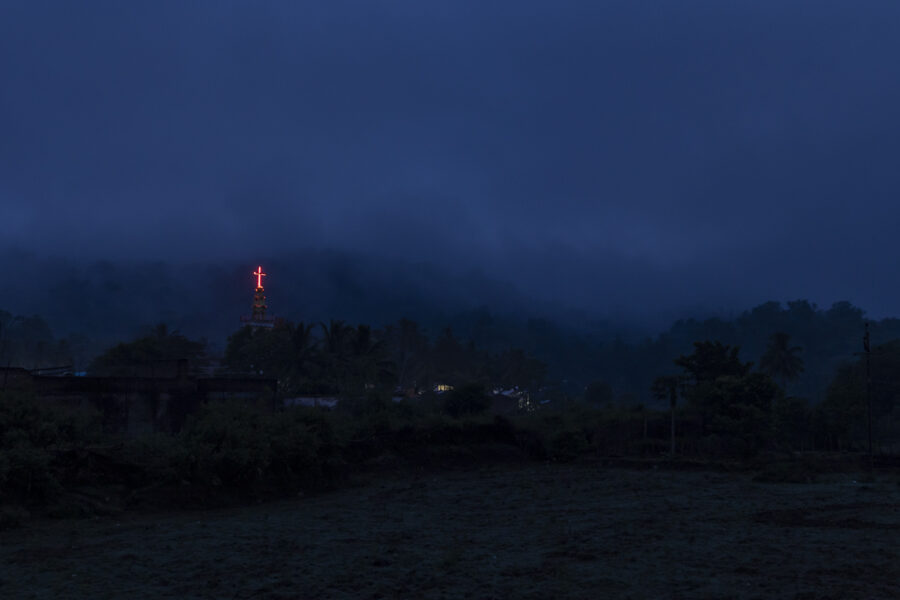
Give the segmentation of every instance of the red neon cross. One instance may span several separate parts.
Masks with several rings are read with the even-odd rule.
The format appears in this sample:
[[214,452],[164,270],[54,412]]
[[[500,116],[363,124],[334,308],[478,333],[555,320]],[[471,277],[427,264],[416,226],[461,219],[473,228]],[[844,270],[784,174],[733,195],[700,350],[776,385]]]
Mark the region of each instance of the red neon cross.
[[252,274],[257,276],[257,288],[261,288],[263,287],[261,281],[262,281],[262,277],[268,275],[261,271],[262,270],[261,266],[259,266],[257,271]]

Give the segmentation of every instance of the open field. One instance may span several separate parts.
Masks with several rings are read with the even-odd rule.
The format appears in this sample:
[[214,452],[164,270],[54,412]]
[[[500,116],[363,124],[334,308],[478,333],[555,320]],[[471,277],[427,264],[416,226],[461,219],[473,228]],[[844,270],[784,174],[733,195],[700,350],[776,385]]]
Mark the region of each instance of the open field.
[[622,469],[591,465],[532,464],[430,473],[381,474],[337,492],[238,509],[170,513],[42,522],[0,534],[0,598],[10,598],[526,598],[789,598],[793,599],[900,598],[900,489],[896,476],[884,475],[862,484],[858,475],[833,475],[815,484],[757,483],[749,474]]

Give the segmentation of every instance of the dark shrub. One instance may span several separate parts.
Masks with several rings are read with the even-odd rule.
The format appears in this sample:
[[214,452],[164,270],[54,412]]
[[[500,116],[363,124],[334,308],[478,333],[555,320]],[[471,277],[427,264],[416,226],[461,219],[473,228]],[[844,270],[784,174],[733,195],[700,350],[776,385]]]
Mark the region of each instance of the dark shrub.
[[338,441],[332,425],[333,417],[320,410],[297,407],[277,413],[267,413],[241,402],[209,403],[190,423],[179,438],[182,448],[168,454],[177,464],[169,471],[193,484],[208,488],[220,487],[239,494],[248,494],[254,497],[277,490],[290,491],[330,486],[343,473],[343,462]]
[[603,406],[607,406],[612,403],[614,394],[612,388],[608,383],[601,381],[596,381],[589,384],[586,388],[584,394],[584,401],[589,405],[598,407]]
[[536,460],[545,460],[548,455],[547,449],[543,439],[537,432],[529,430],[521,429],[515,432],[517,446],[530,458]]
[[582,431],[578,430],[567,430],[556,433],[552,438],[550,444],[550,455],[552,459],[558,462],[572,462],[582,455],[588,449],[588,443]]
[[503,443],[516,445],[516,434],[515,429],[510,420],[497,414],[490,423],[480,423],[474,425],[474,434],[473,441],[480,443]]
[[5,393],[0,395],[0,503],[6,501],[25,506],[43,506],[56,498],[62,490],[59,479],[58,466],[54,465],[55,458],[61,450],[77,444],[85,444],[96,440],[99,430],[95,413],[68,410],[43,404],[28,395]]
[[331,486],[344,475],[345,467],[339,442],[327,415],[299,407],[274,416],[271,432],[270,458],[271,482],[281,490],[294,491],[301,489],[317,489]]
[[460,386],[448,393],[444,405],[445,412],[450,415],[457,418],[466,415],[474,415],[482,413],[490,407],[491,398],[486,394],[483,385],[472,383]]
[[5,464],[0,466],[6,472],[0,472],[0,494],[5,499],[27,506],[43,506],[58,496],[62,490],[55,473],[50,469],[51,453],[45,449],[22,445],[3,451],[5,458]]
[[253,491],[262,480],[269,465],[271,443],[266,431],[265,414],[242,402],[216,402],[205,405],[195,419],[191,420],[181,436],[189,452],[189,481],[203,485],[223,486],[237,490]]

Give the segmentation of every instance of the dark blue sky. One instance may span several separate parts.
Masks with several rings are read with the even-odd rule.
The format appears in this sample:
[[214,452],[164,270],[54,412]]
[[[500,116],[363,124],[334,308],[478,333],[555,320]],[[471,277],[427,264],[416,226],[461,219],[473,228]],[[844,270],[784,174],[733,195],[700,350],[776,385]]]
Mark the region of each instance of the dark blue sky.
[[46,255],[198,261],[218,257],[247,262],[300,248],[325,247],[435,262],[456,269],[477,268],[531,294],[602,311],[639,313],[688,307],[743,308],[767,299],[852,300],[875,315],[900,314],[900,59],[900,3],[893,0],[862,2],[717,1],[393,2],[50,2],[9,0],[0,7],[0,246],[30,249]]

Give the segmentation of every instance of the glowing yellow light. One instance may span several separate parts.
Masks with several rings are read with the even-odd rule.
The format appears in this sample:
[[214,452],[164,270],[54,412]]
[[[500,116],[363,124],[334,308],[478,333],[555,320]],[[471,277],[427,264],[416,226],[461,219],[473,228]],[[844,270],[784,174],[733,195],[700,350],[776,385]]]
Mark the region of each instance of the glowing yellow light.
[[257,278],[257,286],[258,290],[263,288],[261,281],[262,281],[262,277],[268,275],[261,271],[262,270],[261,266],[259,266],[257,271],[253,273]]

